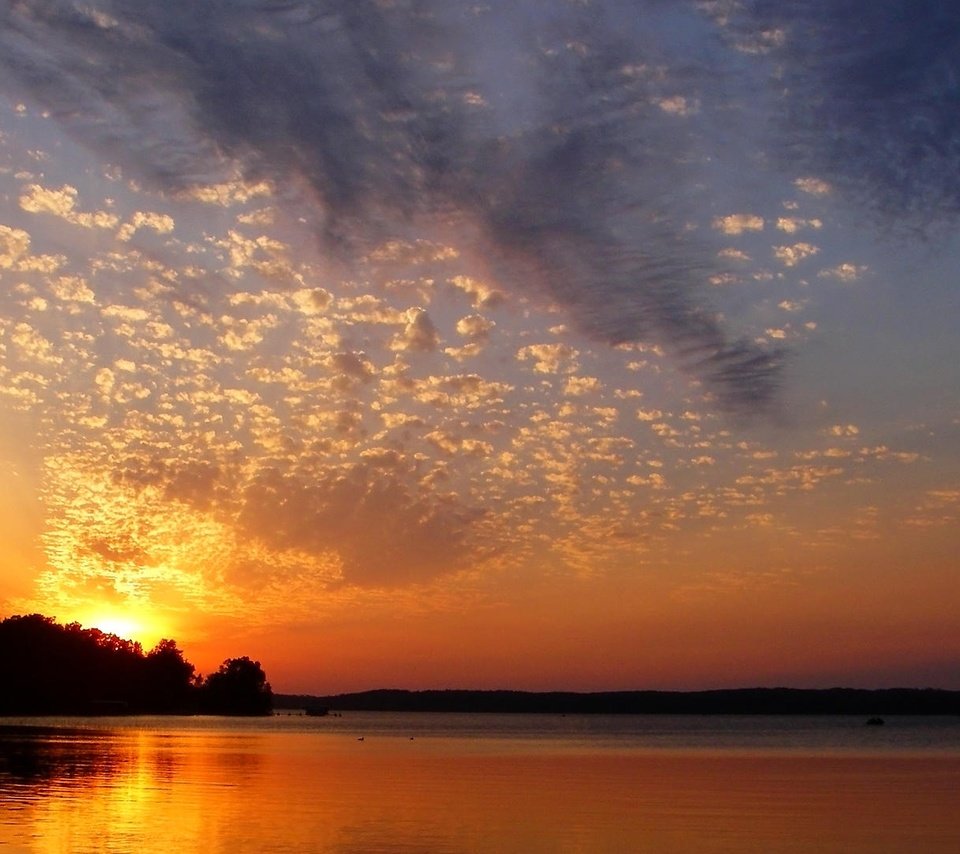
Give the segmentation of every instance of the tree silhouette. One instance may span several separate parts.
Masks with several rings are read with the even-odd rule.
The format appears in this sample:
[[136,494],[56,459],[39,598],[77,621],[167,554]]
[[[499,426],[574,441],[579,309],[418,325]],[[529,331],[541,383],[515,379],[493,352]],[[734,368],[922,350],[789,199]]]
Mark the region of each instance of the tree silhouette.
[[0,619],[0,715],[138,713],[194,713],[202,710],[222,714],[268,714],[272,705],[272,693],[260,664],[245,657],[226,660],[204,683],[173,639],[164,639],[145,656],[140,644],[94,628],[85,630],[77,622],[62,626],[49,617],[34,614]]
[[203,686],[205,711],[216,714],[235,714],[258,715],[268,713],[272,706],[272,691],[259,662],[245,656],[225,660],[216,672],[208,676]]
[[144,671],[146,678],[145,695],[150,706],[159,711],[174,711],[185,707],[190,704],[197,680],[194,666],[188,662],[174,640],[163,639],[147,654],[144,664]]

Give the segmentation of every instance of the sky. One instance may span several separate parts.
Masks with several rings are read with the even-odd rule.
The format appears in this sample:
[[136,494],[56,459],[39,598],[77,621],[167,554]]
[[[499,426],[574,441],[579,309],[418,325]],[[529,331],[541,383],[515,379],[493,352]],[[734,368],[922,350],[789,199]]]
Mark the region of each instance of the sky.
[[960,237],[960,8],[932,0],[703,0],[304,0],[0,0],[0,607],[0,616],[38,612],[152,644],[172,636],[204,673],[239,653],[261,661],[276,691],[330,693],[370,688],[691,689],[762,685],[960,688]]

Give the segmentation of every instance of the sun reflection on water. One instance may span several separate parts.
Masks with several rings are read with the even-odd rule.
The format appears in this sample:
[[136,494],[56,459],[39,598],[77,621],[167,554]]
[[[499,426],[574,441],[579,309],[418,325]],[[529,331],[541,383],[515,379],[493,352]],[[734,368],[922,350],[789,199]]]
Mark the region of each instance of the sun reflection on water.
[[353,734],[199,722],[167,730],[145,718],[114,729],[60,730],[0,727],[0,844],[27,851],[183,852],[288,851],[791,851],[900,851],[907,843],[927,852],[953,851],[958,840],[952,799],[960,780],[960,757],[796,754],[657,750],[571,749],[561,742],[500,739],[437,738],[374,734],[360,743]]

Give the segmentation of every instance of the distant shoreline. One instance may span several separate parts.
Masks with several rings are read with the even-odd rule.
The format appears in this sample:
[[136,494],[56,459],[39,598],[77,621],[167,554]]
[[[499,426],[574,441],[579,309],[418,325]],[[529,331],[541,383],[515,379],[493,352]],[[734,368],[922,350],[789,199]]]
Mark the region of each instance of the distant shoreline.
[[322,709],[332,711],[452,712],[469,713],[626,714],[701,714],[791,715],[795,714],[830,715],[960,715],[960,691],[936,689],[866,689],[836,688],[824,689],[746,688],[685,692],[663,691],[569,692],[532,692],[505,690],[422,690],[382,689],[326,696],[274,693],[274,709]]

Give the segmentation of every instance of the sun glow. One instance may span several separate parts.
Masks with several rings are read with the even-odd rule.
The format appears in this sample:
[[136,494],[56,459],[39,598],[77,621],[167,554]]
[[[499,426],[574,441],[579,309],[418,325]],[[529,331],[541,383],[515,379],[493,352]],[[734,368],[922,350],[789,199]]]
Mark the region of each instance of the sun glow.
[[152,649],[162,638],[171,636],[167,628],[159,626],[157,622],[151,618],[143,615],[126,612],[104,610],[102,611],[91,611],[85,618],[78,621],[86,628],[95,628],[109,634],[113,634],[123,639],[140,643],[145,651]]

